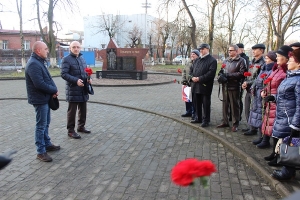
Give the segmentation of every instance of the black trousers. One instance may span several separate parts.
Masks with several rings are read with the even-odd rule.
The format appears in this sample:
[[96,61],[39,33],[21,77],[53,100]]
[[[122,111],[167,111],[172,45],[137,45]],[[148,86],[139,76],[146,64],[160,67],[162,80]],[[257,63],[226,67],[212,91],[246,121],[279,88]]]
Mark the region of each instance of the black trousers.
[[87,102],[69,102],[67,114],[67,126],[68,132],[74,132],[75,130],[75,128],[76,114],[78,108],[78,128],[82,128],[85,126],[87,109]]
[[198,121],[208,123],[210,123],[211,104],[211,95],[197,94],[196,92],[193,97],[193,101],[194,105],[195,113],[198,118]]

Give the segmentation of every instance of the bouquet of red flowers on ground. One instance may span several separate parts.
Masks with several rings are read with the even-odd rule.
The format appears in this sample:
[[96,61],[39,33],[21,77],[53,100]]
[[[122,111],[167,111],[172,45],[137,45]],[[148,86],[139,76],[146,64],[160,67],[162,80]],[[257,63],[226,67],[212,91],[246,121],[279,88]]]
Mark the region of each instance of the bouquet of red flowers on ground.
[[180,186],[186,187],[187,186],[195,185],[195,182],[198,177],[200,181],[200,182],[206,190],[208,187],[208,178],[206,178],[216,171],[215,165],[209,160],[199,160],[194,158],[190,158],[185,160],[184,160],[177,163],[173,168],[171,174],[171,178],[174,183]]
[[93,72],[92,68],[87,67],[86,69],[85,67],[85,71],[88,75],[88,81],[90,79],[92,74],[93,74]]

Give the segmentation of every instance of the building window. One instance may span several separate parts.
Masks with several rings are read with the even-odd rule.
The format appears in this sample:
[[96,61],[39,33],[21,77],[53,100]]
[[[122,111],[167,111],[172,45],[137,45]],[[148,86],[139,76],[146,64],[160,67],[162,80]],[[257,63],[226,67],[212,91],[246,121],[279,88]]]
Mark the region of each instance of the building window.
[[8,40],[3,40],[2,43],[2,49],[8,49]]
[[25,40],[24,43],[24,50],[29,50],[30,48],[30,41],[29,40]]

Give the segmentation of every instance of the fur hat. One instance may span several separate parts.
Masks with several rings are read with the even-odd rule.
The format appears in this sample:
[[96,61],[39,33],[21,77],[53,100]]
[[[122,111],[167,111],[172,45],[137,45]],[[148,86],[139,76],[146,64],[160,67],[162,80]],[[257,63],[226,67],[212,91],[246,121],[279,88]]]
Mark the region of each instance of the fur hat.
[[278,49],[276,53],[286,57],[288,60],[289,56],[289,52],[293,51],[293,50],[290,46],[284,45]]
[[200,56],[200,52],[196,49],[194,49],[194,51],[193,49],[191,53],[195,53],[198,57]]
[[289,56],[294,58],[296,63],[300,63],[300,49],[295,49],[297,50],[293,50]]
[[277,61],[276,58],[277,57],[275,52],[273,51],[269,51],[266,56],[272,60],[272,61],[276,62]]

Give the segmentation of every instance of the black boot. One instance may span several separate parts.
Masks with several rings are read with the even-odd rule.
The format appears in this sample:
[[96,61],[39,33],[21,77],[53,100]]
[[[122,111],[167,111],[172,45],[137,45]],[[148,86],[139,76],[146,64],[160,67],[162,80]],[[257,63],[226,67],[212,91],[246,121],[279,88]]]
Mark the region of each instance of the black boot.
[[270,137],[266,135],[264,135],[263,138],[262,142],[256,145],[256,147],[262,149],[271,147],[270,146],[270,141],[269,143]]
[[276,155],[275,152],[272,152],[271,155],[265,157],[263,158],[267,161],[270,161],[274,159],[275,155]]
[[270,161],[268,163],[269,166],[281,166],[281,164],[278,164],[277,161],[277,153],[274,158]]
[[254,142],[251,142],[255,145],[257,145],[261,143],[263,139],[261,130],[262,129],[258,128],[258,136],[260,136],[256,139],[252,141]]
[[250,130],[246,132],[242,133],[247,136],[256,135],[257,134],[257,130],[255,129],[250,128]]

